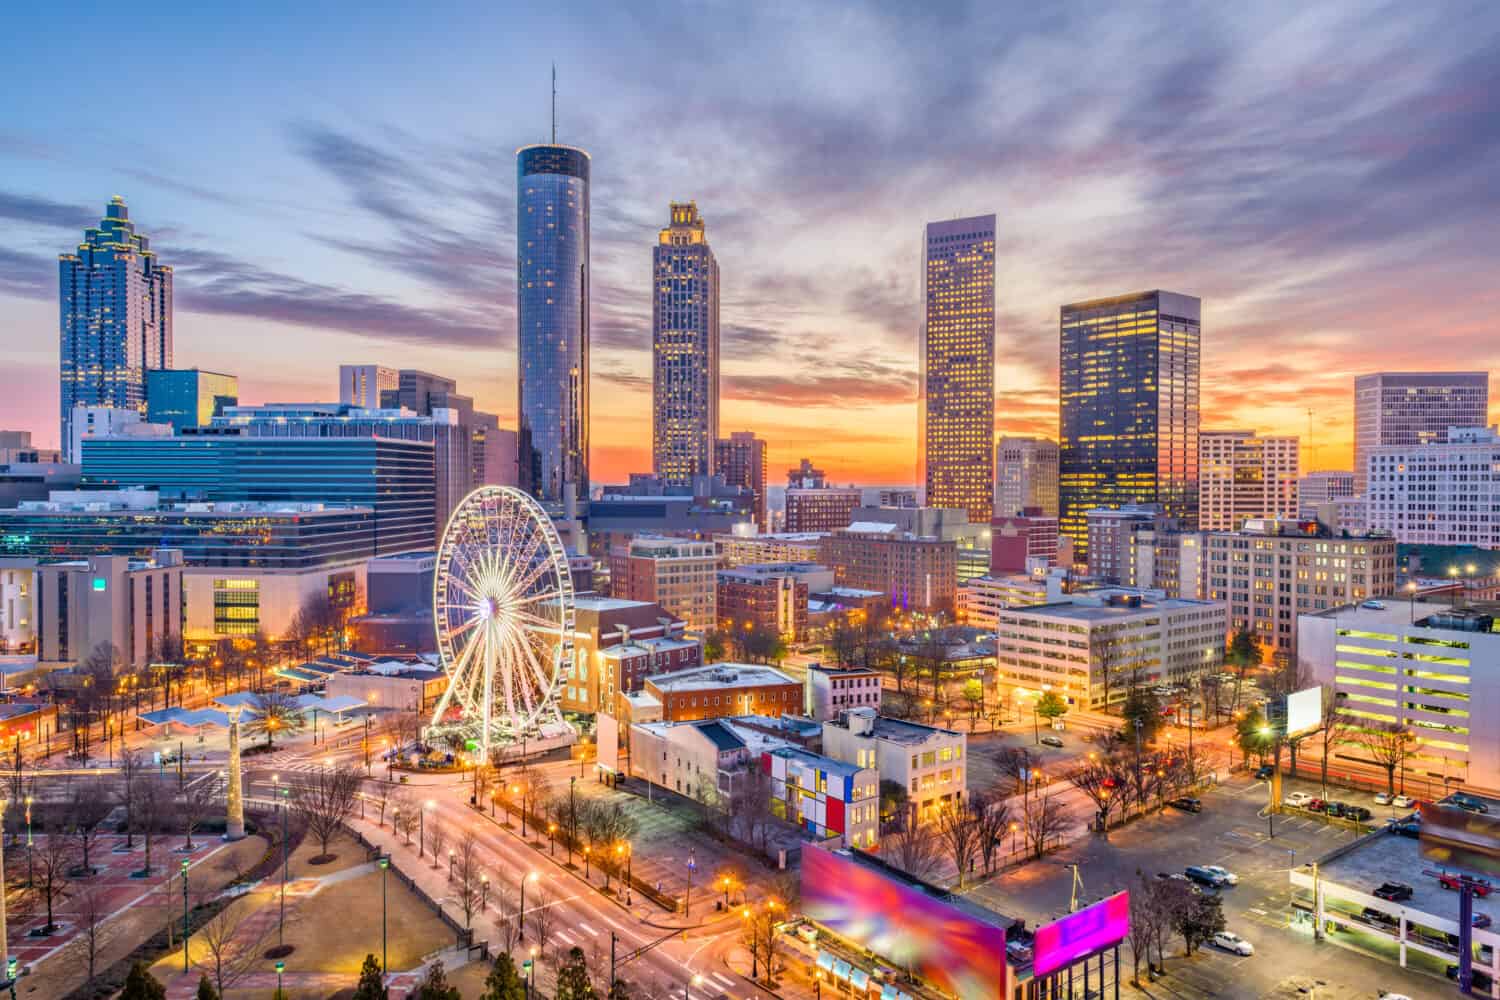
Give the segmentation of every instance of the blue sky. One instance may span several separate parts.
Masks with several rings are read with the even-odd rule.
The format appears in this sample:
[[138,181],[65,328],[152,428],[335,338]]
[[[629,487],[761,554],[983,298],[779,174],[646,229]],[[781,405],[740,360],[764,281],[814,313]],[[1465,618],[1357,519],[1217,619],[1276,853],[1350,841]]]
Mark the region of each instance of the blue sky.
[[1204,424],[1306,434],[1314,410],[1309,466],[1347,464],[1353,375],[1376,368],[1495,367],[1500,139],[1500,8],[1484,4],[1034,5],[574,4],[510,11],[482,4],[269,4],[222,11],[169,2],[136,9],[85,3],[6,12],[0,38],[0,233],[0,424],[56,438],[56,253],[70,249],[116,193],[178,276],[177,363],[239,373],[247,400],[330,398],[340,361],[376,361],[448,373],[505,419],[513,412],[514,148],[546,137],[549,64],[559,64],[559,137],[593,153],[595,467],[611,478],[649,464],[649,249],[673,199],[697,199],[724,274],[724,430],[753,428],[771,440],[773,468],[808,454],[842,479],[909,481],[914,460],[918,252],[924,222],[964,214],[998,214],[999,431],[1055,433],[1058,304],[1080,298],[1162,286],[1205,298]]

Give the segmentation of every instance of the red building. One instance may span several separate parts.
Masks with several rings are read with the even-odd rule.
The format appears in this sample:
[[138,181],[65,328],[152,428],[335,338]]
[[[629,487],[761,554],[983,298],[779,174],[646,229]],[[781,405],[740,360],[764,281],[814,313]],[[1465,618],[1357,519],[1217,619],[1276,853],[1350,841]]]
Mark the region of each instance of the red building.
[[[799,642],[807,634],[809,586],[804,576],[792,567],[769,565],[765,566],[748,566],[719,571],[717,587],[718,628],[722,632],[733,634],[756,630],[775,633],[788,642]],[[831,573],[822,570],[822,575],[831,578]]]
[[647,676],[684,669],[702,664],[701,643],[684,637],[685,622],[668,613],[656,603],[584,595],[575,600],[574,663],[565,676],[561,706],[565,711],[591,713],[616,710],[617,695],[640,690]]
[[1059,533],[1057,517],[1043,516],[1040,508],[1027,508],[1018,516],[996,516],[991,519],[991,575],[1021,574],[1028,571],[1027,559],[1045,559],[1048,566],[1057,566]]
[[770,530],[767,502],[766,442],[747,431],[731,433],[730,438],[717,439],[714,470],[729,485],[750,489],[753,493],[755,519],[759,532],[764,533]]

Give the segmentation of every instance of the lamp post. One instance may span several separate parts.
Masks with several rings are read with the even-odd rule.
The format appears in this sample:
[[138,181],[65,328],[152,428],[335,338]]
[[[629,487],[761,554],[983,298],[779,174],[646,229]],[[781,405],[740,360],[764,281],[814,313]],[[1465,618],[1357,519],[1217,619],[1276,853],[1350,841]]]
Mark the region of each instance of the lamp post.
[[1409,600],[1409,624],[1414,624],[1414,615],[1415,599],[1418,587],[1416,581],[1409,581],[1405,588],[1408,594]]
[[524,938],[524,922],[526,909],[525,900],[526,885],[528,881],[532,881],[538,877],[534,871],[522,876],[520,883],[520,905],[518,917],[518,933],[519,937]]
[[690,918],[690,900],[693,874],[696,868],[695,849],[690,848],[690,856],[687,867],[688,874],[687,883],[687,887],[685,895],[684,916]]
[[[278,925],[278,948],[284,944],[284,937],[285,895],[288,879],[289,868],[287,816],[289,809],[289,801],[290,789],[284,788],[279,788],[282,800],[281,810],[282,814],[283,874],[283,878],[280,896],[280,913]],[[277,776],[273,776],[273,783],[277,780]]]
[[575,786],[576,778],[570,776],[569,793],[569,810],[570,834],[568,846],[568,867],[573,868],[572,855],[573,846],[576,841],[576,813]]
[[189,887],[188,882],[189,860],[185,858],[181,861],[181,871],[183,902],[183,930],[182,934],[183,946],[183,962],[184,974],[189,971],[188,937],[189,933]]
[[590,862],[591,848],[589,845],[585,845],[582,850],[585,860],[585,878],[587,882],[590,877]]
[[453,879],[453,874],[455,858],[455,849],[450,848],[448,852],[449,866],[448,880],[451,882]]
[[419,811],[419,860],[423,855],[425,840],[425,813],[431,805],[430,799],[428,802],[424,802],[422,807]]
[[277,976],[277,992],[278,1000],[284,1000],[284,993],[282,987],[283,976],[285,965],[284,961],[278,960],[275,964],[275,969]]
[[758,979],[758,937],[753,926],[752,907],[746,906],[741,911],[742,920],[744,920],[749,933],[750,945],[752,953],[752,981]]
[[556,826],[555,822],[548,822],[549,854],[555,858],[555,836]]
[[[1274,780],[1267,783],[1268,793],[1267,815],[1268,823],[1268,836],[1274,839],[1274,801],[1271,797],[1274,793],[1275,784]],[[1271,739],[1272,731],[1269,726],[1262,726],[1257,730],[1262,740],[1262,750],[1264,753],[1264,746]]]
[[[704,980],[702,974],[693,974],[691,981],[692,987],[696,988],[700,987]],[[684,1000],[690,1000],[690,994],[687,986],[685,984],[684,991]]]
[[481,883],[482,896],[481,905],[481,912],[487,910],[487,898],[489,886],[489,880],[487,876],[481,876]]
[[381,871],[382,899],[382,958],[381,965],[383,982],[388,965],[387,950],[387,874],[390,863],[389,855],[380,855],[378,863]]
[[616,864],[618,873],[618,857],[623,854],[626,868],[625,881],[627,906],[632,905],[633,901],[631,889],[631,868],[633,853],[633,847],[626,841],[616,845],[616,851],[617,859]]
[[32,822],[32,816],[31,807],[34,799],[29,794],[24,800],[25,810],[25,818],[27,831],[28,867],[27,889],[33,888],[34,880]]

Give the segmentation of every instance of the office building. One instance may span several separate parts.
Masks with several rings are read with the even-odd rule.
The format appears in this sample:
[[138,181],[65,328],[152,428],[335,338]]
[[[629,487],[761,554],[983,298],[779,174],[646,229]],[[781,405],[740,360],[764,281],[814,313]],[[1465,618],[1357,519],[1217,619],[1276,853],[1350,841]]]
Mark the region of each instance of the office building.
[[642,536],[633,538],[624,552],[611,554],[611,584],[613,597],[659,604],[664,611],[687,622],[687,628],[695,632],[706,632],[716,627],[717,558],[713,542],[677,538]]
[[334,438],[257,438],[233,435],[155,439],[98,439],[85,442],[82,481],[84,489],[135,487],[158,492],[162,500],[218,502],[305,502],[365,507],[375,511],[375,555],[434,548],[434,485],[431,443],[370,437]]
[[890,604],[901,611],[949,611],[953,610],[957,579],[957,551],[955,542],[903,532],[889,524],[857,523],[846,529],[829,533],[821,540],[819,562],[834,570],[837,586],[877,591],[888,596]]
[[26,501],[46,500],[53,490],[75,490],[80,483],[81,467],[77,464],[50,462],[15,462],[0,466],[0,509],[13,508]]
[[747,431],[731,432],[730,437],[718,439],[715,446],[715,473],[721,477],[728,486],[748,489],[753,493],[755,524],[760,532],[768,532],[770,527],[767,503],[767,473],[766,442]]
[[1299,440],[1294,436],[1257,436],[1252,430],[1209,431],[1200,432],[1198,522],[1200,530],[1236,530],[1245,519],[1295,519],[1299,513],[1298,483],[1300,475]]
[[583,150],[553,143],[524,146],[517,151],[517,352],[518,454],[520,486],[542,501],[566,506],[585,504],[590,496],[589,459],[590,305],[590,156]]
[[676,485],[688,485],[694,476],[714,474],[719,421],[719,275],[717,261],[706,239],[705,223],[694,202],[670,204],[670,224],[660,231],[653,253],[652,332],[653,370],[653,472],[665,482]]
[[898,488],[894,489],[881,489],[878,494],[878,507],[900,507],[913,508],[919,506],[917,490],[908,488]]
[[1026,574],[1038,567],[1049,567],[1059,565],[1058,550],[1058,519],[1054,516],[1044,516],[1039,507],[1024,508],[1015,516],[997,516],[991,519],[989,575]]
[[[1396,598],[1333,607],[1298,618],[1298,657],[1312,669],[1312,682],[1332,687],[1341,712],[1354,726],[1374,722],[1394,722],[1415,736],[1413,755],[1404,765],[1409,795],[1431,788],[1436,799],[1455,784],[1500,792],[1500,687],[1492,668],[1500,659],[1499,607],[1492,603],[1452,608],[1446,598],[1433,603]],[[1336,748],[1333,757],[1379,769],[1366,749],[1352,743]]]
[[661,718],[667,722],[690,721],[740,715],[761,715],[773,717],[800,712],[803,702],[803,685],[781,671],[765,666],[728,663],[716,663],[645,678],[644,692],[661,705]]
[[1445,441],[1449,427],[1482,427],[1488,425],[1488,373],[1483,371],[1463,372],[1389,372],[1364,375],[1355,378],[1354,423],[1354,460],[1355,494],[1366,492],[1368,456],[1374,448],[1388,446],[1408,447]]
[[180,432],[185,428],[207,426],[228,407],[238,404],[238,381],[236,376],[194,369],[157,369],[148,371],[146,377],[146,419],[149,423],[170,425],[174,432]]
[[83,443],[89,440],[107,438],[166,438],[173,434],[171,425],[151,423],[144,420],[142,412],[133,408],[78,406],[73,409],[69,425],[71,438],[64,442],[64,452],[71,456],[69,463],[81,464]]
[[1355,478],[1353,473],[1348,471],[1320,471],[1309,473],[1298,480],[1298,519],[1313,520],[1319,519],[1319,512],[1326,505],[1355,495]]
[[771,812],[778,818],[793,824],[821,844],[835,838],[840,846],[873,850],[877,845],[880,799],[880,773],[873,767],[861,767],[793,746],[786,746],[760,753],[759,763],[771,781]]
[[473,488],[483,485],[517,486],[517,460],[516,455],[517,433],[514,429],[501,428],[495,415],[475,410],[472,436]]
[[153,662],[162,639],[181,637],[183,613],[181,554],[171,550],[156,550],[150,559],[140,560],[122,556],[95,556],[87,559],[38,564],[34,569],[37,658],[44,664],[66,664],[86,661],[97,647],[113,645],[120,654],[119,667],[133,672]]
[[1073,541],[1075,558],[1088,563],[1087,513],[1096,508],[1156,503],[1191,530],[1197,522],[1201,301],[1195,297],[1158,290],[1064,305],[1061,309],[1059,489],[1060,530]]
[[825,533],[819,532],[775,533],[768,534],[738,533],[714,535],[721,567],[728,568],[752,564],[781,563],[813,563],[817,561],[821,540]]
[[1000,612],[1007,609],[1062,601],[1068,591],[1066,574],[1062,570],[1040,574],[1034,573],[976,577],[959,584],[956,595],[956,616],[962,624],[993,631],[997,626]]
[[1318,522],[1248,521],[1240,531],[1206,533],[1206,598],[1228,604],[1228,631],[1248,629],[1257,637],[1265,659],[1296,657],[1297,617],[1395,592],[1396,541],[1388,536],[1340,536]]
[[893,781],[907,789],[909,804],[918,823],[932,822],[938,812],[963,801],[967,793],[967,771],[966,736],[958,732],[881,716],[871,707],[853,709],[823,724],[823,752],[827,756],[863,767],[874,767],[881,780]]
[[1493,428],[1451,428],[1440,443],[1374,447],[1367,452],[1367,488],[1364,498],[1364,515],[1368,530],[1389,533],[1401,544],[1471,546],[1489,549],[1500,548],[1500,437]]
[[[122,198],[112,197],[100,226],[87,229],[75,252],[59,256],[60,372],[61,441],[66,448],[74,439],[72,424],[76,407],[100,407],[131,410],[144,414],[146,407],[146,371],[173,366],[173,269],[159,262],[145,235],[137,232]],[[78,453],[69,452],[68,461],[79,462]]]
[[35,570],[38,559],[21,556],[14,556],[0,550],[0,656],[34,655],[36,651]]
[[752,530],[754,525],[754,496],[748,488],[727,485],[718,475],[696,477],[690,487],[669,487],[654,477],[632,474],[629,485],[604,485],[600,498],[589,502],[589,533],[590,553],[603,562],[609,559],[609,547],[595,548],[611,538],[625,538],[637,534],[655,534],[705,538],[738,530]]
[[802,458],[799,468],[788,471],[788,487],[785,494],[785,529],[786,533],[824,532],[846,527],[852,522],[854,510],[862,504],[862,491],[853,487],[841,488],[828,486],[823,471],[812,466],[808,459]]
[[1035,507],[1044,516],[1056,517],[1058,513],[1058,444],[1047,438],[1002,436],[996,445],[995,511],[997,516],[1010,516]]
[[1221,668],[1226,630],[1226,612],[1223,602],[1158,598],[1132,591],[1098,590],[1044,605],[1000,610],[996,630],[997,683],[1003,693],[1016,698],[1035,698],[1048,691],[1058,694],[1071,706],[1096,712],[1125,701],[1132,680],[1150,687],[1166,684],[1191,686],[1199,676]]
[[972,521],[967,510],[954,508],[922,507],[860,507],[854,509],[850,523],[883,524],[895,526],[899,531],[914,535],[931,537],[955,543],[957,580],[961,581],[989,573],[991,564],[991,528],[989,524]]
[[988,215],[927,224],[922,277],[923,320],[921,327],[919,393],[919,462],[928,506],[965,509],[972,521],[987,524],[993,512],[995,384],[995,215]]
[[833,572],[815,563],[752,564],[718,571],[717,598],[718,630],[727,635],[740,635],[753,631],[768,632],[779,636],[788,643],[803,641],[807,637],[809,593],[830,589],[834,583]]
[[806,709],[809,717],[820,722],[838,718],[840,713],[859,708],[873,709],[878,713],[882,698],[882,675],[878,670],[828,666],[816,663],[808,665],[806,677]]
[[1104,583],[1121,584],[1128,580],[1132,545],[1131,536],[1137,532],[1167,529],[1172,523],[1156,505],[1129,505],[1119,508],[1097,508],[1086,512],[1086,536],[1091,557],[1088,564],[1089,576]]
[[1130,588],[1159,590],[1170,598],[1205,599],[1205,535],[1201,532],[1184,532],[1170,526],[1144,528],[1130,533],[1123,538],[1127,549],[1120,584]]
[[431,551],[413,551],[396,555],[371,558],[365,562],[365,591],[367,595],[364,613],[354,617],[349,624],[353,632],[353,648],[367,654],[391,656],[413,656],[437,651],[437,638],[432,606],[436,568],[436,553]]
[[640,691],[647,676],[690,668],[702,664],[701,643],[684,635],[686,622],[669,613],[657,603],[583,594],[576,597],[573,661],[565,670],[561,699],[563,711],[581,713],[618,712],[617,696]]
[[400,383],[398,369],[375,364],[339,365],[339,403],[361,409],[382,409],[382,392],[397,391]]
[[32,435],[30,431],[12,431],[0,430],[0,466],[15,464],[53,464],[62,462],[62,450],[41,448],[32,444]]

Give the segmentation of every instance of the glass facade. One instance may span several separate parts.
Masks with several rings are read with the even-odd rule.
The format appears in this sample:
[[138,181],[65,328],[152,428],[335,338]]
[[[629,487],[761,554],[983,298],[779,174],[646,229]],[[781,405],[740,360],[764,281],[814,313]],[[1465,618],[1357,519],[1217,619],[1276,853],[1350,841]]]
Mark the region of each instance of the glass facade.
[[563,504],[570,495],[582,505],[589,497],[589,190],[590,160],[587,152],[563,145],[534,145],[518,149],[517,293],[518,453],[520,486],[541,500]]
[[993,513],[994,468],[995,264],[995,215],[989,215],[928,224],[922,277],[924,309],[920,348],[919,413],[919,456],[927,506],[967,509],[970,521],[988,523]]
[[188,427],[206,426],[227,407],[238,404],[238,384],[235,376],[193,369],[181,370],[163,369],[146,372],[146,402],[148,423],[169,423],[176,432]]
[[1064,305],[1061,309],[1059,490],[1060,531],[1073,539],[1075,558],[1087,561],[1087,511],[1097,507],[1114,508],[1134,504],[1160,504],[1167,516],[1180,519],[1190,531],[1197,523],[1201,300],[1162,290]]
[[714,474],[719,407],[719,277],[717,261],[706,240],[705,226],[694,202],[670,204],[670,226],[662,230],[653,252],[653,472],[668,485],[691,486],[694,476]]
[[1446,442],[1449,427],[1484,427],[1488,425],[1488,372],[1455,372],[1377,373],[1355,378],[1354,493],[1365,494],[1368,480],[1368,462],[1372,450],[1377,447],[1426,445]]
[[61,440],[65,449],[72,439],[72,415],[76,406],[97,406],[144,411],[146,402],[146,371],[172,366],[172,269],[158,262],[147,237],[136,232],[123,199],[113,198],[99,227],[87,229],[76,251],[59,257],[60,379]]
[[91,439],[84,444],[82,488],[139,487],[158,491],[163,501],[177,500],[328,503],[367,507],[374,511],[374,555],[434,548],[435,499],[433,445],[427,442],[366,438],[291,438],[187,437],[152,439]]

